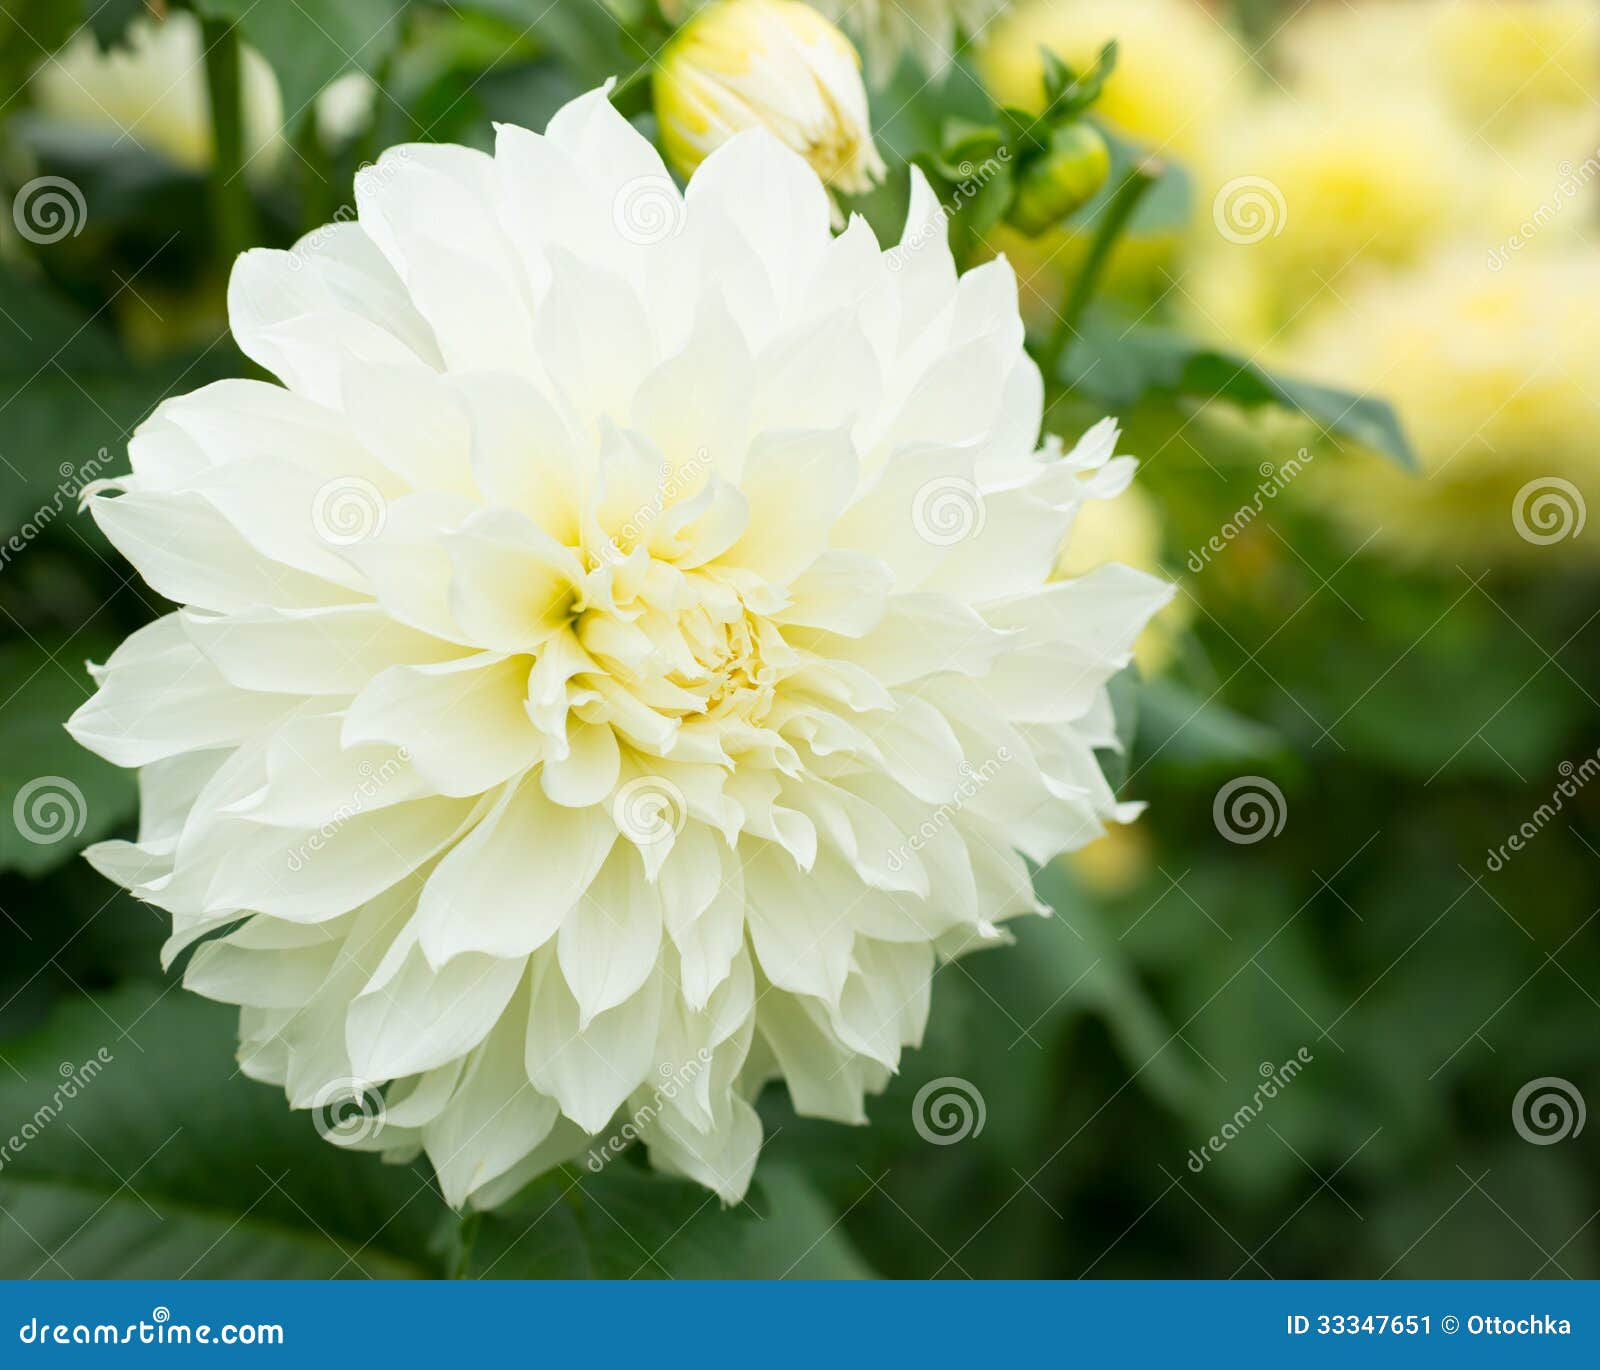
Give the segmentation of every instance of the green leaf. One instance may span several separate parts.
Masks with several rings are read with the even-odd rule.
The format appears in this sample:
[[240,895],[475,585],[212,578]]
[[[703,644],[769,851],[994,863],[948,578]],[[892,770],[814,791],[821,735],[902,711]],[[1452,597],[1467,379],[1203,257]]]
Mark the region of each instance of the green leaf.
[[62,372],[48,367],[32,378],[0,375],[0,530],[8,554],[5,574],[26,551],[27,544],[46,530],[101,550],[105,545],[91,519],[77,517],[77,496],[90,480],[127,470],[123,450],[128,436],[176,382],[186,389],[206,383],[215,368],[206,364],[185,376],[181,363],[146,369],[127,363],[123,373]]
[[744,1272],[746,1278],[777,1279],[869,1279],[878,1277],[848,1239],[835,1211],[799,1166],[774,1160],[759,1167],[749,1203],[756,1212],[758,1221],[747,1226]]
[[307,114],[316,96],[333,80],[351,69],[373,74],[401,40],[406,0],[196,0],[194,8],[205,18],[236,22],[245,39],[262,53],[272,67],[281,88],[286,126],[294,129]]
[[40,283],[0,264],[0,481],[0,575],[10,575],[34,538],[48,531],[105,555],[91,520],[75,516],[77,493],[90,480],[126,470],[123,452],[128,434],[169,392],[192,390],[244,368],[232,344],[212,345],[197,355],[181,355],[139,364],[125,356],[101,318],[88,317]]
[[138,801],[134,774],[103,761],[76,744],[64,730],[64,719],[93,692],[93,684],[82,664],[85,653],[103,660],[112,645],[103,639],[79,639],[70,648],[55,643],[55,656],[43,645],[25,641],[0,648],[0,848],[0,871],[17,870],[33,876],[57,867],[91,842],[108,834],[134,813]]
[[654,60],[662,39],[644,43],[641,35],[624,26],[602,0],[459,0],[459,7],[507,21],[521,31],[532,30],[544,46],[562,60],[587,89],[611,77],[624,78]]
[[541,1177],[504,1208],[477,1218],[466,1272],[469,1277],[529,1279],[570,1278],[864,1278],[872,1275],[843,1235],[830,1208],[795,1167],[779,1164],[762,1167],[745,1205],[725,1210],[715,1196],[700,1186],[643,1170],[620,1158],[596,1175],[574,1165]]
[[378,1158],[339,1150],[317,1135],[306,1113],[291,1113],[280,1091],[247,1081],[232,1060],[237,1012],[178,990],[148,987],[70,1001],[36,1034],[4,1045],[0,1082],[0,1278],[300,1278],[427,1277],[443,1273],[426,1243],[447,1210],[419,1168],[386,1166]]
[[1046,980],[1039,992],[1052,989],[1057,1003],[1069,988],[1074,1013],[1092,1012],[1103,1017],[1112,1036],[1143,1087],[1173,1106],[1193,1098],[1196,1080],[1188,1057],[1174,1047],[1170,1027],[1139,981],[1126,947],[1109,932],[1102,914],[1077,893],[1060,860],[1039,871],[1034,884],[1041,899],[1052,909],[1052,917],[1041,922],[1031,963]]
[[565,1167],[539,1178],[501,1210],[483,1215],[471,1246],[467,1275],[472,1278],[550,1279],[555,1278],[695,1278],[727,1273],[740,1240],[735,1231],[718,1238],[719,1229],[747,1221],[747,1215],[723,1216],[717,1198],[702,1187],[637,1170],[620,1160],[596,1176],[576,1167]]
[[1215,697],[1208,698],[1170,679],[1159,678],[1141,682],[1137,690],[1140,724],[1138,741],[1141,755],[1152,757],[1162,767],[1200,771],[1227,771],[1230,775],[1246,764],[1273,764],[1282,769],[1299,767],[1287,740],[1273,729],[1236,713]]
[[1386,401],[1271,373],[1249,359],[1171,331],[1156,329],[1127,330],[1102,321],[1085,326],[1083,342],[1067,351],[1059,382],[1110,407],[1123,408],[1149,397],[1205,402],[1221,400],[1249,409],[1271,404],[1304,414],[1328,432],[1385,455],[1407,469],[1417,470],[1417,461],[1391,406]]

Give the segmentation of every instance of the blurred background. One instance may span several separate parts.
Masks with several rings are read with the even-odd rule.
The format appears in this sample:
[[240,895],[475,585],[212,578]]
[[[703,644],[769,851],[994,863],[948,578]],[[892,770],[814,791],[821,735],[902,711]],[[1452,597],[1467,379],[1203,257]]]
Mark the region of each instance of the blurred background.
[[[697,1192],[616,1165],[594,1207],[537,1193],[481,1223],[471,1257],[426,1178],[328,1148],[273,1091],[232,1076],[232,1014],[171,990],[157,963],[162,920],[101,882],[75,854],[133,821],[133,780],[74,748],[59,724],[91,689],[84,665],[162,609],[74,508],[85,483],[124,470],[127,435],[163,396],[251,370],[226,337],[224,286],[233,253],[349,216],[353,170],[396,141],[490,142],[495,119],[539,127],[562,101],[614,74],[623,111],[653,131],[648,69],[688,5],[512,0],[139,4],[131,0],[7,0],[0,22],[0,863],[0,1135],[0,1274],[876,1274],[892,1277],[1600,1277],[1600,1091],[1600,521],[1600,312],[1600,6],[1592,0],[967,0],[841,0],[825,8],[866,52],[871,114],[891,174],[857,209],[889,240],[905,204],[905,162],[928,166],[949,198],[962,260],[1008,255],[1050,384],[1047,428],[1068,438],[1113,411],[1142,467],[1134,490],[1075,531],[1061,573],[1116,559],[1163,571],[1181,586],[1118,689],[1127,752],[1106,762],[1144,817],[1038,876],[1055,916],[1019,928],[1017,946],[940,968],[928,1040],[858,1131],[795,1118],[780,1089],[762,1099],[770,1140],[747,1212],[720,1214]],[[1089,116],[1112,150],[1107,188],[1082,208],[1043,224],[980,194],[961,139],[1000,107],[1040,112],[1052,55],[1082,73],[1114,38],[1117,60]],[[112,1059],[30,1146],[14,1133],[103,1050]],[[1128,167],[1152,182],[1119,234],[1102,232]],[[954,60],[911,52],[954,12]],[[622,1238],[596,1211],[637,1215]],[[225,31],[232,61],[204,60]]]

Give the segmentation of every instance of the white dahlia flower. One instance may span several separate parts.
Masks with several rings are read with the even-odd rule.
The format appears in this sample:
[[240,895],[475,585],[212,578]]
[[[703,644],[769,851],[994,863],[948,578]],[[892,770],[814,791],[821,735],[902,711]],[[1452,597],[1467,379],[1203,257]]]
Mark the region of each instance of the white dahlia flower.
[[197,943],[185,983],[241,1008],[241,1067],[303,1108],[365,1107],[328,1125],[332,1139],[398,1156],[426,1151],[451,1203],[493,1204],[547,1167],[637,1134],[659,1168],[693,1177],[731,1202],[745,1191],[761,1139],[754,1096],[781,1077],[800,1112],[854,1123],[923,1030],[936,960],[1003,939],[1002,920],[1037,909],[1029,868],[1132,813],[1113,799],[1093,754],[1114,740],[1105,685],[1168,588],[1119,565],[1048,584],[1063,529],[1084,499],[1116,494],[1132,472],[1108,420],[1069,453],[1037,449],[1042,383],[1024,348],[1011,270],[997,260],[956,278],[938,206],[918,178],[903,244],[883,252],[862,219],[834,238],[825,189],[804,161],[762,130],[739,135],[710,155],[681,198],[651,146],[595,90],[557,113],[544,136],[501,126],[495,154],[431,145],[392,150],[357,180],[359,219],[239,260],[230,283],[231,324],[242,350],[284,382],[226,381],[163,404],[132,438],[132,473],[91,493],[94,517],[154,589],[183,607],[132,635],[96,673],[101,688],[69,724],[82,743],[141,774],[140,836],[92,848],[96,868],[173,915],[167,958]]

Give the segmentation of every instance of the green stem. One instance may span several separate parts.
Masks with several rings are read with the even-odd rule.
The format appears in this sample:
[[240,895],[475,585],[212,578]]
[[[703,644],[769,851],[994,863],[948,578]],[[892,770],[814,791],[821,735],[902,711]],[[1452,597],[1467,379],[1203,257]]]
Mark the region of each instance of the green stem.
[[482,1221],[482,1211],[474,1211],[461,1220],[459,1235],[459,1249],[450,1273],[450,1279],[466,1279],[470,1268],[471,1255]]
[[214,151],[210,187],[214,228],[218,248],[226,265],[254,243],[254,209],[244,175],[244,136],[240,66],[240,43],[236,28],[230,23],[208,19],[202,21],[207,86],[212,119]]
[[1061,363],[1072,341],[1076,339],[1083,314],[1097,291],[1107,263],[1140,201],[1162,176],[1164,170],[1158,162],[1147,160],[1133,164],[1102,213],[1088,254],[1081,269],[1069,285],[1057,318],[1057,323],[1041,355],[1040,364],[1048,385],[1057,383]]

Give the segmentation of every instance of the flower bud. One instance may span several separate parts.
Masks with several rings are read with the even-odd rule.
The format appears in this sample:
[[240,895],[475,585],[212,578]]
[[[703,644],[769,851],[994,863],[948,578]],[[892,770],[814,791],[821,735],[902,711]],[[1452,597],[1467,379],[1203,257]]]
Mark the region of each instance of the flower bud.
[[886,171],[872,140],[858,54],[839,30],[801,0],[718,0],[694,16],[667,45],[653,77],[654,102],[664,151],[676,170],[686,176],[716,147],[744,128],[763,126],[803,156],[829,187],[850,194],[866,192]]
[[1025,166],[1018,180],[1014,199],[1007,217],[1011,224],[1026,234],[1037,235],[1049,230],[1087,203],[1103,187],[1110,170],[1110,152],[1102,135],[1089,123],[1078,121],[1054,129],[1047,150]]

